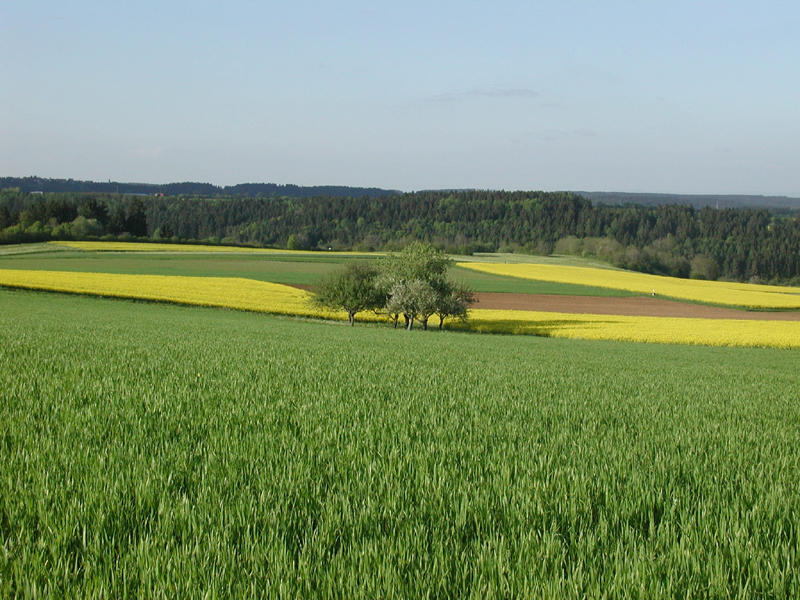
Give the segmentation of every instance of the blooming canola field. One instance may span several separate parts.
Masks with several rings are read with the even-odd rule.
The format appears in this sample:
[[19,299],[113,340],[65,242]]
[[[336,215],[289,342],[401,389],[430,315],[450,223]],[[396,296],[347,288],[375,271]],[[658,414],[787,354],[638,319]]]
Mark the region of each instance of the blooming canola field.
[[0,270],[0,285],[11,287],[112,297],[152,300],[202,306],[219,307],[277,314],[334,318],[341,317],[336,314],[318,310],[310,304],[310,293],[290,286],[242,278],[114,274],[102,273],[26,270]]
[[658,296],[705,303],[760,309],[800,309],[800,288],[743,283],[682,279],[627,271],[573,266],[537,264],[516,264],[465,262],[457,266],[486,273],[528,279],[570,284],[576,284],[622,290],[649,295],[654,292]]
[[562,338],[721,346],[800,348],[800,321],[773,321],[730,319],[684,318],[564,313],[512,310],[489,310],[479,309],[470,311],[470,321],[464,326],[471,330],[489,333],[522,334]]
[[[725,346],[751,346],[789,348],[800,348],[800,321],[756,321],[732,319],[711,319],[597,315],[531,311],[472,309],[469,322],[452,324],[456,328],[487,333],[524,334],[551,337]],[[309,292],[285,285],[242,278],[138,275],[53,271],[0,269],[0,286],[124,298],[133,298],[193,305],[219,307],[276,314],[345,320],[346,313],[323,311],[313,305]],[[358,321],[378,321],[382,318],[369,312],[358,314]],[[432,325],[439,324],[434,316]]]

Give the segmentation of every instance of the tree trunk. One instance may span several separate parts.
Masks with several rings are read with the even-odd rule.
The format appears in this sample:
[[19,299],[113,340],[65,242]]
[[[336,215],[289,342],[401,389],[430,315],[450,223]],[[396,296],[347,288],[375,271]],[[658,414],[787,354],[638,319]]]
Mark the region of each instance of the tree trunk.
[[395,329],[396,329],[398,325],[399,315],[393,315],[393,325]]
[[351,312],[348,312],[350,326],[354,326],[354,317],[355,313]]
[[419,319],[421,323],[424,331],[427,331],[428,321],[428,317],[427,317]]
[[410,331],[412,330],[413,322],[413,317],[407,317],[409,316],[406,317],[407,323],[407,330]]
[[444,318],[441,316],[439,316],[440,320],[438,327],[439,330],[441,331],[443,328]]

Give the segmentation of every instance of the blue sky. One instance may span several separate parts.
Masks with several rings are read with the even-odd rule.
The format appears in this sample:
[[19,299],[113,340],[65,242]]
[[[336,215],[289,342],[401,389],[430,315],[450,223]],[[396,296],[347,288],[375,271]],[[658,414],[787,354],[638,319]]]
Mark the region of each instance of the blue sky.
[[194,180],[225,184],[251,181],[378,186],[406,190],[435,188],[564,189],[701,193],[800,194],[800,2],[587,2],[291,2],[11,2],[0,3],[0,175],[36,175],[82,179],[160,182]]

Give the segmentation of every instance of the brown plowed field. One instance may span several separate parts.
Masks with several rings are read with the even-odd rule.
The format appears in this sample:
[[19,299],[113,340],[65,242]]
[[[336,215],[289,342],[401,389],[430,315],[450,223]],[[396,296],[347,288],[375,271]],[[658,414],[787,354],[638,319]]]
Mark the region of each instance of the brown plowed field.
[[[522,310],[585,314],[701,318],[763,320],[800,321],[800,311],[750,311],[702,305],[644,296],[621,297],[576,296],[559,295],[476,292],[477,302],[472,308],[511,310]],[[298,284],[291,287],[307,290],[312,286]]]
[[773,312],[749,311],[701,305],[649,297],[608,297],[522,294],[481,292],[476,294],[479,301],[474,308],[542,311],[570,313],[673,317],[795,321],[800,320],[800,311],[779,311]]

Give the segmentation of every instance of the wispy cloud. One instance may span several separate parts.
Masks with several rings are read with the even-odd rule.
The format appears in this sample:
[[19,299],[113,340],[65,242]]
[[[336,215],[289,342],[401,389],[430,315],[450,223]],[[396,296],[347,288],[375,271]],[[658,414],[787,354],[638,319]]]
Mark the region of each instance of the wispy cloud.
[[468,90],[455,92],[449,92],[437,94],[424,99],[429,102],[452,102],[465,101],[482,98],[495,99],[531,99],[538,98],[540,94],[536,91],[528,88],[500,88],[493,87],[489,88],[473,88]]
[[598,133],[593,130],[585,128],[581,128],[577,129],[548,129],[541,131],[539,135],[544,139],[550,141],[567,138],[588,138],[597,137]]
[[577,128],[575,129],[549,129],[521,132],[510,140],[514,145],[527,145],[537,142],[554,142],[571,141],[576,143],[581,139],[586,140],[593,138],[598,138],[600,135],[597,131],[585,128]]

